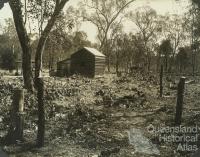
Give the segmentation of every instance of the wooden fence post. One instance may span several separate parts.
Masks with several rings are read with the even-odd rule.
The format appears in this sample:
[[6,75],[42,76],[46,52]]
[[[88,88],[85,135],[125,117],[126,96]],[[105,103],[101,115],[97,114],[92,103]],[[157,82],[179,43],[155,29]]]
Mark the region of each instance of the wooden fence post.
[[160,97],[164,96],[163,95],[163,65],[161,65],[160,74]]
[[6,142],[9,144],[15,144],[17,140],[22,141],[23,139],[24,120],[24,90],[22,89],[14,89],[13,98],[12,107],[11,105],[10,120],[10,127],[6,138]]
[[185,77],[181,77],[178,85],[177,98],[176,110],[175,119],[175,125],[180,125],[181,123],[182,114],[183,104],[184,91],[185,85],[185,79],[186,79]]

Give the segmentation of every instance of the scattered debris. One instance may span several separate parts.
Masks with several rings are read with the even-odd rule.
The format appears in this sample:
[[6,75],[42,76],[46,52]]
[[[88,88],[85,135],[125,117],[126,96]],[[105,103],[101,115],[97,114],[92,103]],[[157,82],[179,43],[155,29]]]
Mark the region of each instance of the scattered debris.
[[100,157],[110,157],[111,154],[115,154],[119,153],[120,149],[121,148],[118,147],[114,148],[101,151]]
[[[167,97],[158,98],[158,86],[156,76],[148,76],[137,74],[134,76],[123,76],[119,77],[112,75],[106,75],[93,79],[84,78],[76,75],[68,78],[44,78],[45,84],[46,135],[46,148],[41,150],[34,150],[26,148],[28,151],[24,153],[19,153],[27,144],[10,147],[5,151],[9,153],[15,153],[19,156],[26,157],[33,157],[37,151],[38,156],[93,156],[97,157],[104,156],[137,156],[137,151],[143,151],[144,156],[155,156],[159,154],[164,157],[166,153],[174,157],[174,146],[169,144],[161,143],[159,150],[151,143],[156,143],[150,135],[147,137],[140,131],[150,124],[159,125],[157,124],[166,123],[170,124],[174,116],[174,106],[176,102],[176,90],[172,90],[167,87],[166,82],[164,82],[164,94],[169,93]],[[9,80],[0,80],[0,132],[1,138],[8,129],[9,117],[9,107],[11,103],[12,91],[15,87],[22,87],[23,81],[19,78],[5,78]],[[34,94],[25,93],[25,139],[34,142],[37,131],[37,101]],[[198,122],[199,117],[195,116],[199,110],[199,86],[196,82],[188,84],[185,94],[185,102],[188,107],[184,108],[184,116],[188,116],[183,120],[187,123]],[[125,131],[134,127],[141,128],[138,132],[134,130],[128,136]],[[177,157],[188,157],[189,153],[180,155]],[[149,149],[153,150],[154,154],[148,153]],[[133,144],[129,143],[131,134]],[[136,136],[140,138],[135,138]]]

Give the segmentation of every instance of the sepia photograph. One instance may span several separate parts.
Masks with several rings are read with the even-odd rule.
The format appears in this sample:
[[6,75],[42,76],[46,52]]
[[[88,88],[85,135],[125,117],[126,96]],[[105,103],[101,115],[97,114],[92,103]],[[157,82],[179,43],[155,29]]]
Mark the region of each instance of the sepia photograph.
[[200,157],[200,0],[0,0],[0,157]]

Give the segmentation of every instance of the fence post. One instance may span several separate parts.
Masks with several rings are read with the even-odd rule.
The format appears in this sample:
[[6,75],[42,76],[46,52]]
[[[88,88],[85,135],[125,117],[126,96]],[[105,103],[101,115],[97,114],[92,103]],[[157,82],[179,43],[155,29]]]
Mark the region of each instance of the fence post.
[[160,97],[164,96],[163,95],[163,65],[161,65],[160,74]]
[[10,123],[10,127],[7,135],[6,142],[9,144],[15,144],[17,140],[22,141],[23,139],[24,120],[24,89],[14,89],[13,98],[10,114],[10,118],[11,122]]
[[186,79],[185,77],[181,77],[178,85],[177,94],[177,101],[176,108],[175,121],[175,125],[180,125],[181,123],[182,114],[183,104],[184,91],[185,85],[185,79]]

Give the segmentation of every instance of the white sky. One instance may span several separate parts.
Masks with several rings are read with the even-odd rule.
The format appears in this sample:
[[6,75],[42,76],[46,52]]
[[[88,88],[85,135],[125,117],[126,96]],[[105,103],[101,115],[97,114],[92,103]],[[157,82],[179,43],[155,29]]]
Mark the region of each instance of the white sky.
[[[168,13],[173,14],[183,14],[188,9],[186,9],[189,3],[189,0],[179,0],[178,4],[176,1],[177,0],[137,0],[131,4],[130,7],[131,10],[134,10],[139,7],[146,5],[148,5],[157,11],[158,14],[164,14]],[[92,41],[96,40],[95,39],[96,33],[96,27],[89,23],[86,23],[82,25],[81,30],[85,31],[88,35],[88,39]],[[4,24],[4,19],[11,17],[12,17],[12,13],[10,9],[8,4],[6,4],[3,9],[0,10],[0,24]],[[67,6],[66,7],[71,5],[76,6],[78,2],[82,1],[80,0],[70,0],[67,4]],[[125,27],[126,32],[127,31],[132,31],[130,30],[134,28],[133,27],[132,25],[127,23]]]

